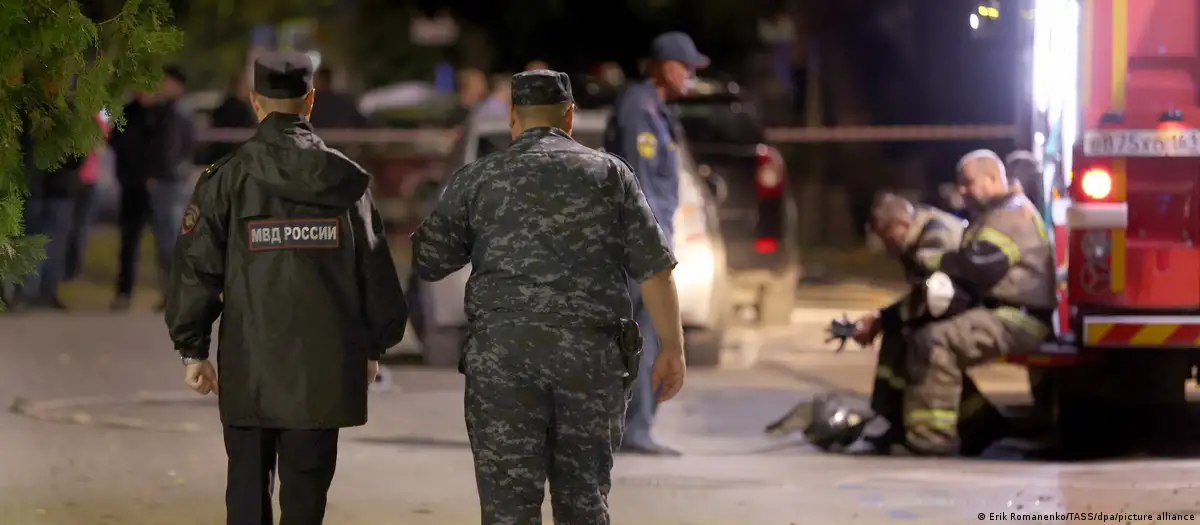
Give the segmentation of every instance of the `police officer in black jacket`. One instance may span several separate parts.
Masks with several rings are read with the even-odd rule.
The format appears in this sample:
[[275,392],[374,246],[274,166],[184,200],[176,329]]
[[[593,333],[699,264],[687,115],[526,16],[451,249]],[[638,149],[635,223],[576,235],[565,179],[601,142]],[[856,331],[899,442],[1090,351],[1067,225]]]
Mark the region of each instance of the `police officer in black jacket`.
[[[260,121],[255,137],[208,169],[197,184],[182,223],[172,265],[166,317],[172,339],[187,368],[186,383],[201,394],[218,394],[228,460],[227,511],[229,525],[272,524],[270,496],[275,465],[279,465],[281,525],[320,525],[335,466],[339,428],[360,426],[367,422],[367,388],[377,371],[380,355],[401,340],[407,319],[406,305],[379,217],[368,192],[369,175],[339,152],[324,145],[307,121],[313,102],[311,59],[296,53],[267,54],[256,61],[253,104]],[[222,316],[216,369],[208,362],[211,325]]]

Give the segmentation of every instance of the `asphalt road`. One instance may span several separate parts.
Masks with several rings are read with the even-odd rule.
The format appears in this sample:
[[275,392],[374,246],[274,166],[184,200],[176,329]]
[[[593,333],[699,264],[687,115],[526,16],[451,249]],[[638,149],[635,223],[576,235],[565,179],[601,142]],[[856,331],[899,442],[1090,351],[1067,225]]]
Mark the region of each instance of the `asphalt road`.
[[[682,396],[661,409],[660,439],[687,452],[679,459],[620,457],[611,498],[615,523],[634,525],[816,525],[906,523],[959,525],[1039,513],[1030,523],[1172,522],[1117,514],[1200,513],[1200,461],[1130,460],[1076,464],[1009,461],[845,458],[817,453],[797,439],[769,439],[760,429],[798,401],[830,388],[865,391],[871,375],[872,352],[853,349],[834,355],[813,331],[827,313],[855,307],[804,304],[790,329],[767,332],[742,330],[731,335],[724,369],[692,372]],[[0,317],[0,399],[17,401],[24,413],[0,413],[0,525],[194,525],[222,523],[224,459],[213,398],[198,398],[181,390],[182,370],[171,352],[161,321],[145,310],[120,315],[104,313],[38,314]],[[461,418],[461,379],[456,373],[397,367],[394,389],[373,396],[370,424],[346,433],[327,522],[331,525],[449,525],[478,523],[471,465]],[[986,393],[1021,395],[1024,382],[1020,369],[995,368],[975,373]]]

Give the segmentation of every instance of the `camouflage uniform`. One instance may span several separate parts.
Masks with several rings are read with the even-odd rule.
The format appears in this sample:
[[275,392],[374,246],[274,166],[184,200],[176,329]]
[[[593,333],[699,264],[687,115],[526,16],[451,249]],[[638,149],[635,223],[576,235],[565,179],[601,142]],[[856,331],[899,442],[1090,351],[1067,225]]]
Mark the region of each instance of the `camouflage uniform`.
[[[618,158],[580,145],[561,129],[546,127],[527,129],[507,148],[461,168],[433,211],[413,235],[413,269],[423,280],[436,281],[472,263],[466,301],[470,333],[464,355],[466,421],[474,459],[484,525],[540,525],[544,485],[549,478],[555,522],[584,525],[609,523],[607,504],[614,447],[619,446],[626,402],[622,383],[626,374],[615,337],[620,320],[632,316],[626,275],[640,282],[677,264],[629,167]],[[550,105],[571,102],[569,79],[563,74],[539,69],[513,76],[513,105]]]
[[904,397],[904,417],[907,444],[915,452],[934,455],[955,454],[959,448],[957,426],[966,369],[995,359],[1009,352],[1023,352],[1035,349],[1049,333],[1049,325],[1055,303],[1053,254],[1043,221],[1027,198],[1019,194],[1010,194],[998,198],[988,204],[966,230],[959,250],[928,259],[928,267],[945,273],[980,300],[981,305],[950,318],[929,323],[910,334],[906,369],[909,380]]

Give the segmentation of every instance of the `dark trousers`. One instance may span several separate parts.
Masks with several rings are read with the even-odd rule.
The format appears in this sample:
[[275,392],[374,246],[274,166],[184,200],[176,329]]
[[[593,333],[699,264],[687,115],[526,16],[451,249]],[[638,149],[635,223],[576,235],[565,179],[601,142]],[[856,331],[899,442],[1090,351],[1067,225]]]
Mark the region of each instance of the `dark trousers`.
[[88,231],[94,215],[95,188],[94,184],[86,184],[81,187],[74,199],[72,222],[68,236],[67,251],[64,274],[64,280],[68,281],[77,278],[82,271]]
[[225,426],[224,438],[228,461],[228,471],[226,497],[227,525],[274,525],[271,500],[276,470],[280,481],[280,525],[320,525],[324,519],[328,491],[335,473],[339,430],[293,430],[238,427]]
[[46,258],[40,263],[36,272],[25,277],[20,294],[25,298],[40,301],[48,301],[57,299],[59,285],[63,279],[63,273],[66,262],[68,237],[74,204],[70,198],[43,198],[29,200],[25,203],[24,216],[27,234],[45,236],[47,241],[45,247]]
[[159,266],[160,280],[165,281],[173,254],[173,250],[182,219],[185,188],[184,183],[164,180],[152,180],[146,183],[123,183],[121,187],[120,205],[118,215],[118,224],[120,232],[119,269],[117,283],[117,295],[130,296],[136,279],[139,250],[142,231],[149,222],[154,235],[156,247],[156,260]]

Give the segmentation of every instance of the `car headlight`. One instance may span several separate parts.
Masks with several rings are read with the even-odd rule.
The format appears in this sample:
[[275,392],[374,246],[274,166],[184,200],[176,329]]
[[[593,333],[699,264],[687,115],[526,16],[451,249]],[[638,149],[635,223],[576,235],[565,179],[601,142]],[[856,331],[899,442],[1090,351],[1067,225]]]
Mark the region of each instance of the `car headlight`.
[[706,246],[689,245],[677,248],[676,253],[679,263],[673,273],[676,281],[680,288],[695,286],[702,286],[712,281],[714,273],[714,255],[712,249]]
[[1081,242],[1081,246],[1084,256],[1091,261],[1099,260],[1108,257],[1111,251],[1111,238],[1106,231],[1094,230],[1086,233]]

